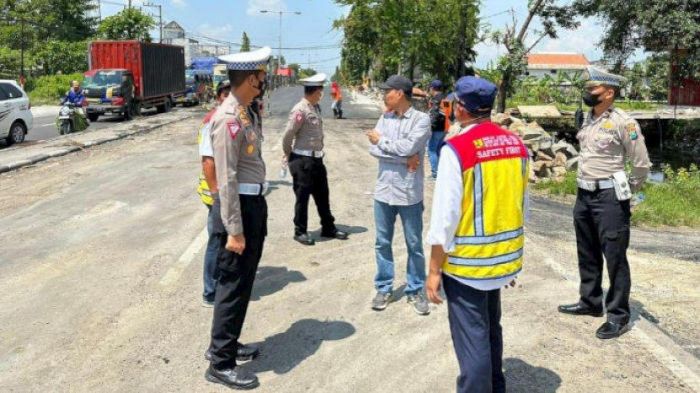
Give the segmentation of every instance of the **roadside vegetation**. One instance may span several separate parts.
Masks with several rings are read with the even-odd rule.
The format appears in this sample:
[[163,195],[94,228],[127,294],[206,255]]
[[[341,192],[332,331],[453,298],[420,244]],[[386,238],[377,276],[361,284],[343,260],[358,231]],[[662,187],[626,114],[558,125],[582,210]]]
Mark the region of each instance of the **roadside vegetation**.
[[642,189],[646,199],[634,209],[632,220],[634,224],[654,226],[680,226],[700,228],[700,172],[697,166],[693,164],[688,169],[682,168],[675,171],[669,167],[664,171],[665,181],[660,184],[648,184]]
[[[667,167],[664,171],[664,183],[648,183],[641,189],[645,199],[633,208],[632,223],[636,225],[656,227],[665,226],[700,228],[700,169],[694,163],[688,168],[681,168],[677,170]],[[572,171],[567,174],[562,182],[548,181],[538,183],[533,187],[548,194],[560,196],[571,195],[576,195],[577,188],[576,183],[576,173]]]
[[42,77],[28,79],[25,88],[29,95],[32,105],[57,105],[60,97],[64,96],[70,88],[71,81],[76,80],[82,82],[83,78],[83,74],[79,73],[73,74],[40,76]]

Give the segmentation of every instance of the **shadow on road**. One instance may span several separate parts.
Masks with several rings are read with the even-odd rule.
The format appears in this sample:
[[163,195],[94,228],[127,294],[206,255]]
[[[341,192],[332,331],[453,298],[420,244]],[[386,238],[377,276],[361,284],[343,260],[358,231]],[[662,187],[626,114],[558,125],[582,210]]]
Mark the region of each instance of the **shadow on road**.
[[533,366],[522,360],[517,358],[506,358],[503,363],[507,391],[513,393],[528,393],[532,392],[545,393],[555,393],[560,386],[562,381],[560,376],[552,370],[542,367]]
[[285,267],[263,266],[258,269],[258,270],[251,298],[252,301],[260,300],[262,297],[271,295],[283,289],[291,283],[306,281],[306,277],[301,272],[293,270],[289,270]]
[[[368,231],[368,228],[361,226],[353,226],[343,225],[337,224],[336,226],[337,230],[345,232],[350,235],[364,233]],[[322,229],[320,228],[313,231],[309,231],[309,234],[315,239],[317,243],[320,242],[333,241],[336,239],[330,238],[321,237],[321,233]]]
[[293,323],[285,332],[279,333],[266,338],[263,342],[252,344],[261,348],[261,356],[245,368],[257,373],[271,371],[277,374],[283,374],[289,372],[316,352],[324,341],[335,341],[344,339],[354,334],[356,330],[352,324],[342,321],[321,321],[314,319],[303,319]]

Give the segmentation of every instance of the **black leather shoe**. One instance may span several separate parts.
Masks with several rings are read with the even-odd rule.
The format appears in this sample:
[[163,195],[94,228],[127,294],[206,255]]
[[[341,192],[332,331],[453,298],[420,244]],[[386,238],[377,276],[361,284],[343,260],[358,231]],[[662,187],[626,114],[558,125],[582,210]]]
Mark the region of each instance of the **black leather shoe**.
[[206,380],[213,383],[221,384],[234,389],[247,390],[253,389],[259,386],[258,378],[252,373],[238,366],[230,369],[218,370],[210,365],[205,373]]
[[596,336],[600,339],[610,339],[618,337],[628,331],[631,327],[629,323],[618,323],[610,321],[607,321],[598,328],[596,332]]
[[[243,362],[251,360],[255,358],[260,354],[259,349],[245,344],[238,343],[236,361]],[[204,356],[206,360],[211,362],[212,358],[211,350],[207,350]]]
[[307,233],[302,233],[304,234],[296,235],[294,236],[294,240],[304,245],[311,246],[315,244],[315,240]]
[[341,240],[347,240],[348,238],[348,233],[341,231],[337,230],[333,232],[323,233],[320,235],[325,238],[333,238]]
[[258,348],[243,344],[239,343],[238,344],[236,360],[240,362],[247,361],[251,360],[255,358],[260,354]]
[[574,315],[587,315],[597,317],[602,317],[604,314],[602,309],[595,309],[585,306],[584,306],[579,303],[574,303],[576,304],[562,305],[558,306],[558,311],[562,313]]

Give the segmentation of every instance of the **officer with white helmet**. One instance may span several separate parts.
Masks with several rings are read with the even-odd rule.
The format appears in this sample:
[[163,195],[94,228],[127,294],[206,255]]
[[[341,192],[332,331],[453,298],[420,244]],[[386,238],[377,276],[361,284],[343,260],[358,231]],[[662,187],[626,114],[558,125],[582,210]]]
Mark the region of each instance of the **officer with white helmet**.
[[[643,185],[651,165],[638,122],[612,104],[619,94],[624,78],[593,67],[588,67],[583,101],[591,109],[577,136],[581,149],[577,178],[578,191],[574,212],[574,221],[577,240],[578,258],[580,277],[580,298],[577,303],[559,306],[559,311],[566,314],[600,316],[604,314],[602,282],[603,256],[606,260],[610,287],[604,302],[608,320],[596,331],[597,338],[606,339],[618,337],[629,329],[630,313],[629,299],[631,283],[629,265],[626,254],[630,236],[630,197]],[[629,178],[625,171],[626,159],[632,164]]]
[[266,73],[271,51],[269,46],[255,51],[233,54],[220,57],[220,61],[227,63],[231,92],[212,117],[211,134],[221,209],[221,216],[226,235],[221,237],[221,246],[217,260],[219,275],[215,295],[210,347],[204,356],[211,362],[205,376],[208,381],[239,389],[250,389],[259,385],[257,377],[249,371],[241,368],[237,361],[253,359],[258,354],[258,350],[238,342],[245,318],[258,265],[262,255],[264,239],[267,233],[267,206],[264,196],[266,190],[265,167],[261,152],[263,136],[258,116],[247,108],[264,88]]
[[296,197],[294,223],[295,229],[294,239],[303,245],[314,245],[315,241],[307,232],[309,198],[313,196],[321,221],[322,230],[321,237],[334,238],[344,240],[348,238],[348,234],[337,229],[334,223],[335,220],[330,210],[329,191],[326,168],[323,162],[324,152],[324,143],[323,122],[319,103],[323,95],[323,91],[327,76],[321,72],[310,77],[299,80],[304,87],[304,96],[291,110],[283,139],[284,159],[287,159],[290,172],[293,178],[293,187]]

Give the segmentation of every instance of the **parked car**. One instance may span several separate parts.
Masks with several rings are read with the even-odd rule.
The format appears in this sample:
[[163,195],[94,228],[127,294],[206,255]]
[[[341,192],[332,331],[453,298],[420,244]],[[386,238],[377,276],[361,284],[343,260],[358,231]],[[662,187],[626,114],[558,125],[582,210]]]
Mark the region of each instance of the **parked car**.
[[31,111],[31,105],[28,96],[16,82],[11,80],[0,80],[0,139],[5,138],[8,145],[16,143],[20,143],[24,141],[27,133],[33,126],[33,117]]

